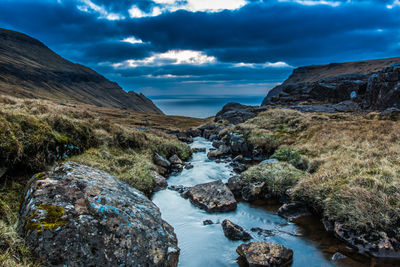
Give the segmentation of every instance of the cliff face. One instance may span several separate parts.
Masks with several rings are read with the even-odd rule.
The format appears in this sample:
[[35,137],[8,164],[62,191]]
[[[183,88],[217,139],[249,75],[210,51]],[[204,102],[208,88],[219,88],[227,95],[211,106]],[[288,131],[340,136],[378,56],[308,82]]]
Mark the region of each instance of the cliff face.
[[71,101],[107,107],[125,108],[137,111],[156,113],[162,113],[151,101],[143,95],[132,92],[127,93],[116,83],[110,81],[90,68],[68,61],[55,53],[39,41],[21,33],[16,32],[4,29],[0,29],[0,93],[19,97],[42,98],[51,99],[59,101]]
[[342,63],[334,63],[326,65],[318,65],[296,68],[290,77],[282,84],[272,89],[263,101],[262,105],[292,105],[304,102],[311,103],[337,103],[348,100],[352,100],[360,105],[363,109],[383,109],[399,105],[400,99],[396,89],[400,84],[399,67],[396,63],[400,63],[400,57],[394,58],[365,61]]

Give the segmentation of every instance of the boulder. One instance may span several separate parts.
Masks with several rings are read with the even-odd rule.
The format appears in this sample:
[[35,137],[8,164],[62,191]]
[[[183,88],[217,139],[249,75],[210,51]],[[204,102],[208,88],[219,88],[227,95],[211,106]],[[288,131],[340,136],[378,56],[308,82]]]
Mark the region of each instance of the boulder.
[[278,215],[288,220],[310,215],[312,215],[311,214],[307,207],[304,203],[300,202],[294,202],[286,204],[285,204],[281,206],[278,210]]
[[400,107],[400,63],[397,63],[385,68],[381,71],[377,73],[370,76],[368,81],[368,85],[366,89],[366,98],[364,104],[364,108],[379,110],[384,110],[391,107]]
[[46,266],[177,266],[179,253],[176,236],[172,227],[162,219],[159,209],[145,196],[139,191],[103,171],[76,163],[68,162],[47,173],[36,174],[29,182],[21,209],[19,232],[34,253]]
[[222,110],[217,113],[215,118],[215,122],[219,121],[224,120],[228,121],[233,124],[237,124],[242,123],[252,118],[256,117],[259,112],[266,110],[265,108],[262,108],[258,106],[248,106],[237,103],[227,103],[222,109]]
[[192,137],[189,133],[185,132],[180,132],[176,133],[176,135],[179,141],[187,143],[192,143],[194,141]]
[[386,232],[360,233],[355,233],[347,229],[341,223],[335,222],[334,227],[334,233],[336,237],[346,242],[352,246],[352,247],[357,248],[360,253],[366,253],[371,255],[375,257],[390,258],[400,258],[400,243],[395,237],[391,235],[389,236]]
[[159,154],[157,153],[155,153],[154,156],[154,163],[159,166],[164,168],[169,169],[171,165],[171,163],[165,158]]
[[226,219],[221,223],[223,230],[224,234],[228,239],[233,240],[241,240],[246,241],[251,239],[252,238],[250,234],[247,232],[240,226],[231,222],[230,220]]
[[242,196],[243,200],[250,202],[254,201],[261,198],[264,194],[263,195],[263,190],[265,183],[263,182],[260,182],[256,183],[251,183],[247,185],[242,188]]
[[183,163],[181,159],[175,154],[169,158],[169,162],[172,164],[181,164]]
[[207,153],[207,157],[210,159],[215,159],[221,156],[222,156],[222,154],[220,150],[211,150]]
[[237,209],[237,203],[232,192],[229,189],[221,180],[217,180],[217,181],[201,184],[191,187],[188,191],[188,196],[193,204],[211,213],[214,212],[227,212],[232,211]]
[[202,148],[192,148],[193,153],[204,152],[206,152],[206,148],[204,147],[200,147]]
[[268,266],[283,266],[288,265],[292,262],[293,256],[293,251],[283,245],[257,241],[240,245],[236,250],[236,251],[242,258],[246,260],[247,264],[251,267]]
[[155,171],[150,171],[150,172],[153,177],[155,184],[155,186],[153,190],[155,192],[162,190],[167,188],[168,185],[167,180],[166,178],[161,175],[160,175]]
[[227,185],[228,187],[231,191],[236,197],[240,197],[241,195],[242,185],[243,187],[241,180],[238,176],[233,176],[228,179]]

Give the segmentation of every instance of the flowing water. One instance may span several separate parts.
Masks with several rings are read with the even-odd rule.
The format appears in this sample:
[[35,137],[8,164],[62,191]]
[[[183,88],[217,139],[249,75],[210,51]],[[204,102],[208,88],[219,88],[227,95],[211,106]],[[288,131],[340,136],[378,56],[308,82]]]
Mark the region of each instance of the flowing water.
[[[208,266],[238,266],[236,248],[244,241],[231,241],[224,236],[220,223],[226,218],[241,226],[253,236],[252,241],[264,241],[282,244],[294,250],[293,266],[362,266],[375,265],[370,259],[353,253],[352,250],[324,231],[321,223],[315,218],[306,218],[294,223],[288,222],[284,219],[276,215],[277,205],[263,202],[255,204],[243,202],[238,203],[237,211],[226,213],[217,213],[211,214],[191,204],[189,200],[182,198],[178,192],[168,189],[157,192],[153,197],[153,202],[160,208],[163,219],[173,226],[178,239],[178,245],[181,249],[179,265],[183,267]],[[168,180],[169,185],[178,185],[191,186],[220,179],[225,183],[234,173],[228,163],[217,163],[208,159],[206,155],[211,146],[211,142],[197,137],[191,147],[207,147],[206,153],[195,153],[190,161],[195,168],[184,170],[176,176],[171,176]],[[258,227],[274,231],[275,235],[268,237],[262,237],[249,230],[254,227]],[[331,261],[332,255],[338,251],[350,256],[346,259],[339,261]],[[210,225],[203,225],[203,221],[208,219],[218,223]]]

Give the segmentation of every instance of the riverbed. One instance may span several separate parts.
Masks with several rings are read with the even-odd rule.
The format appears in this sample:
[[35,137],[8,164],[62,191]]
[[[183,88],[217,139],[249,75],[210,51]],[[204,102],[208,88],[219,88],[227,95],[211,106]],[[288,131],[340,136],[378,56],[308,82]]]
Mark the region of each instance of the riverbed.
[[[239,202],[236,211],[225,213],[208,213],[191,204],[189,200],[181,197],[179,193],[169,189],[156,192],[152,200],[160,208],[163,219],[173,226],[178,239],[178,245],[181,250],[179,263],[180,267],[213,266],[238,266],[236,248],[244,241],[231,241],[225,237],[220,223],[226,218],[241,226],[252,235],[253,239],[249,241],[262,241],[278,243],[292,249],[294,253],[292,266],[363,266],[374,265],[374,260],[356,253],[342,242],[338,240],[324,230],[320,221],[316,218],[311,216],[294,222],[289,222],[276,214],[279,204],[272,202],[259,202],[255,203]],[[214,181],[219,179],[226,182],[234,173],[229,163],[217,163],[207,158],[207,153],[212,146],[210,142],[203,138],[196,138],[190,147],[206,147],[206,152],[194,153],[190,162],[194,167],[190,169],[185,169],[179,174],[168,179],[168,185],[177,185],[192,186],[203,183]],[[261,236],[249,230],[256,227],[273,231],[273,236]],[[337,251],[350,256],[339,261],[332,261],[332,257]],[[212,220],[215,224],[203,225],[203,220]]]

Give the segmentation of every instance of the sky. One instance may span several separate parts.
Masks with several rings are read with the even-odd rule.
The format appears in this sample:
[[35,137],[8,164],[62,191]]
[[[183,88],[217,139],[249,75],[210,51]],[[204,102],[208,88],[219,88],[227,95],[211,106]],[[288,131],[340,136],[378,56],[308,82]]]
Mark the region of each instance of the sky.
[[265,96],[268,90],[286,79],[295,67],[306,65],[400,56],[400,0],[363,0],[359,1],[345,0],[137,0],[0,0],[0,27],[20,31],[40,40],[57,53],[68,59],[91,67],[108,78],[119,83],[126,90],[133,90],[151,97],[168,96],[203,96],[207,97],[227,95]]

